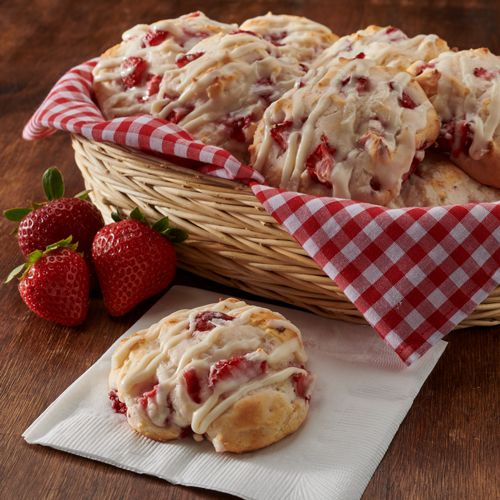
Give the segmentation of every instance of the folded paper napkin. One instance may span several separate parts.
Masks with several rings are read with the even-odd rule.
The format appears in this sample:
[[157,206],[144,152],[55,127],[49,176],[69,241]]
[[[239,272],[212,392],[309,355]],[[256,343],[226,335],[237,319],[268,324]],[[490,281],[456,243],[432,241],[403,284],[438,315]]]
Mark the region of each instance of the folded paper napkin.
[[[271,500],[292,499],[354,499],[360,497],[425,380],[446,347],[442,340],[422,359],[409,368],[405,367],[391,349],[374,335],[370,327],[350,324],[318,317],[308,313],[262,304],[280,312],[301,329],[309,358],[309,367],[317,376],[308,419],[297,432],[278,443],[262,450],[241,455],[217,454],[208,442],[199,444],[190,439],[166,443],[155,442],[137,434],[130,429],[124,416],[114,413],[109,405],[107,379],[114,345],[86,372],[75,382],[24,432],[27,443],[45,445],[140,473],[154,475],[173,483],[218,490],[246,498]],[[217,301],[220,294],[187,287],[174,287],[124,335],[147,327],[174,310],[190,308]]]
[[204,173],[249,184],[268,212],[286,229],[344,292],[378,333],[397,353],[404,362],[411,364],[473,311],[500,282],[500,203],[485,203],[443,207],[391,209],[334,198],[321,198],[267,187],[260,174],[237,160],[226,151],[197,141],[176,125],[145,115],[106,121],[92,99],[92,70],[97,60],[91,60],[72,69],[59,80],[25,128],[23,134],[26,139],[39,139],[59,129],[79,134],[97,141],[106,141],[139,149],[200,162],[198,170]]

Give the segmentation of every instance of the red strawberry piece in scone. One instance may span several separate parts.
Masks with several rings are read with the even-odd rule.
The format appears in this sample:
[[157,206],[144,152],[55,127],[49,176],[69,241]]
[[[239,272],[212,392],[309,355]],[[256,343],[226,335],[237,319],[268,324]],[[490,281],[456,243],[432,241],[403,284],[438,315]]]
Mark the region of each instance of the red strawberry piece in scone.
[[485,48],[444,52],[426,66],[414,64],[409,71],[414,74],[435,108],[441,120],[441,130],[437,145],[441,150],[449,155],[450,160],[479,183],[496,188],[500,188],[500,114],[498,110],[500,106],[500,56],[495,55]]
[[119,400],[118,410],[126,406],[128,423],[137,432],[155,440],[164,441],[191,436],[197,441],[209,439],[217,451],[243,452],[258,449],[273,443],[296,431],[306,418],[310,403],[313,377],[305,366],[307,361],[299,329],[278,313],[234,299],[221,300],[217,303],[174,312],[156,324],[123,340],[112,359],[109,386]]
[[226,322],[234,320],[235,318],[223,312],[217,311],[202,311],[195,316],[194,320],[194,324],[192,328],[194,332],[204,332],[209,331],[216,327],[219,324],[223,324]]
[[247,157],[247,148],[251,141],[256,124],[269,104],[291,88],[304,72],[296,60],[283,57],[278,47],[258,36],[247,31],[236,30],[227,34],[221,33],[202,40],[189,51],[176,58],[176,67],[164,75],[157,97],[152,106],[153,115],[178,124],[198,140],[208,144],[222,147],[244,162]]
[[268,107],[259,123],[250,149],[252,165],[263,174],[269,184],[289,190],[324,196],[332,196],[387,206],[399,193],[402,185],[423,158],[424,152],[436,139],[439,129],[439,120],[431,104],[420,87],[408,73],[384,67],[367,58],[341,59],[319,78],[307,80],[303,86],[298,86]]
[[98,103],[104,115],[108,119],[121,116],[128,116],[151,112],[152,103],[158,93],[159,83],[165,73],[175,66],[176,58],[184,55],[199,41],[220,32],[229,32],[235,30],[237,25],[220,23],[210,19],[200,12],[196,12],[173,19],[161,20],[150,25],[140,24],[126,31],[122,36],[122,42],[114,46],[101,55],[100,59],[93,71],[94,89]]
[[208,388],[214,388],[219,382],[231,380],[233,383],[240,384],[245,381],[265,374],[267,370],[267,363],[265,360],[257,359],[250,359],[244,356],[235,356],[229,359],[223,359],[218,361],[210,367],[208,383]]

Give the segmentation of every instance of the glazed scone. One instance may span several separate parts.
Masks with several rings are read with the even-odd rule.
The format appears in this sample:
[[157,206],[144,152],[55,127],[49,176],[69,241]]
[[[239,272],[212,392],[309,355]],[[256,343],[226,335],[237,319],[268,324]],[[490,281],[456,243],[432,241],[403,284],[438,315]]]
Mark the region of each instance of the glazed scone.
[[103,53],[93,71],[94,91],[101,110],[106,118],[135,115],[144,113],[149,114],[151,110],[151,104],[158,92],[161,79],[165,71],[175,66],[176,57],[187,52],[199,41],[217,33],[235,31],[238,25],[220,23],[208,18],[201,12],[195,12],[175,19],[162,20],[149,25],[136,25],[122,35],[122,42]]
[[338,39],[338,36],[332,33],[330,29],[323,25],[304,17],[288,15],[275,15],[270,12],[268,14],[246,20],[239,28],[256,33],[280,48],[282,52],[285,56],[295,58],[301,63],[308,65],[325,49]]
[[278,47],[256,35],[245,32],[215,35],[198,43],[186,54],[176,60],[177,68],[166,73],[161,84],[158,98],[153,104],[152,109],[153,115],[177,123],[196,138],[207,144],[223,147],[240,159],[246,160],[247,149],[252,138],[256,123],[261,117],[268,105],[293,86],[295,82],[304,72],[297,61],[282,57]]
[[428,153],[422,163],[418,165],[414,173],[404,182],[399,196],[390,203],[390,208],[409,207],[417,206],[422,207],[500,201],[500,190],[481,184],[470,177],[462,170],[456,166],[445,156],[436,152]]
[[383,205],[388,203],[399,194],[402,181],[411,173],[411,169],[423,158],[425,149],[435,141],[439,131],[439,121],[434,109],[421,88],[408,73],[380,66],[367,59],[342,59],[318,80],[299,85],[269,107],[257,127],[251,151],[252,164],[272,186],[322,196],[332,196]]
[[500,188],[500,57],[493,54],[485,48],[454,52],[450,51],[442,54],[427,64],[415,64],[411,69],[436,109],[442,121],[439,145],[442,150],[449,152],[451,160],[480,183]]
[[227,451],[239,453],[258,449],[269,445],[296,431],[307,416],[313,377],[305,367],[306,357],[300,332],[293,324],[278,313],[234,299],[228,299],[191,310],[182,310],[168,316],[156,324],[123,340],[112,357],[112,366],[109,378],[110,396],[115,411],[126,414],[129,425],[137,432],[155,440],[164,441],[180,438],[192,432],[196,441],[208,438],[218,452]]
[[415,61],[429,61],[437,56],[442,52],[449,50],[447,43],[434,34],[428,35],[423,34],[410,38],[402,31],[392,26],[382,27],[372,25],[360,31],[340,38],[332,45],[321,53],[313,64],[308,78],[342,58],[365,58],[376,61],[380,65],[404,71]]

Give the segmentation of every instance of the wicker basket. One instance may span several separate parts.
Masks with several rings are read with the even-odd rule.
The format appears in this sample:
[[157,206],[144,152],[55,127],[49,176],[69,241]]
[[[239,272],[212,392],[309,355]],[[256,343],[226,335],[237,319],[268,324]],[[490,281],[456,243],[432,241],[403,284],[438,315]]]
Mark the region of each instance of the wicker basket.
[[[365,324],[364,318],[342,292],[297,243],[262,207],[249,188],[231,181],[210,177],[134,150],[104,143],[99,143],[74,135],[72,139],[76,162],[82,173],[87,189],[92,190],[90,196],[108,222],[114,206],[127,210],[137,205],[149,219],[155,220],[161,215],[168,215],[173,223],[189,232],[190,238],[178,247],[179,263],[182,268],[217,282],[304,308],[320,315]],[[488,326],[500,324],[500,286],[459,326]]]

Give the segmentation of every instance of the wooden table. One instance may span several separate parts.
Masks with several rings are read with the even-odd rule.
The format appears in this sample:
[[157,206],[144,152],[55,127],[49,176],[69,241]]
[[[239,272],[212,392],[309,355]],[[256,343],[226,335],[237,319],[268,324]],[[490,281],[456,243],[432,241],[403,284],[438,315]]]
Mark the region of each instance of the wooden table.
[[[270,10],[307,15],[330,26],[337,33],[346,34],[372,23],[397,25],[411,35],[421,32],[437,32],[452,45],[464,48],[487,46],[498,53],[500,49],[498,34],[500,3],[486,0],[464,1],[348,1],[243,2],[225,1],[144,2],[88,0],[81,2],[40,0],[36,2],[11,1],[0,6],[0,73],[1,207],[24,206],[30,199],[41,199],[40,175],[49,165],[58,165],[65,174],[68,194],[82,190],[82,181],[74,164],[68,135],[60,134],[35,144],[21,140],[22,127],[55,81],[67,68],[96,55],[117,42],[122,31],[137,23],[177,16],[202,7],[210,17],[229,22],[237,22]],[[12,284],[0,287],[0,431],[1,435],[0,468],[0,498],[154,498],[158,496],[182,499],[219,497],[223,495],[201,490],[173,486],[157,479],[133,474],[106,465],[38,446],[27,446],[20,434],[70,383],[95,362],[114,339],[139,318],[152,302],[144,304],[122,319],[111,319],[104,311],[100,299],[93,298],[88,321],[78,329],[63,328],[41,320],[27,310]],[[498,470],[500,463],[498,440],[499,419],[498,372],[500,328],[476,329],[452,333],[448,338],[450,344],[420,393],[365,492],[365,498],[494,498],[498,493]],[[10,223],[1,220],[1,277],[21,261]],[[175,283],[196,285],[228,293],[224,288],[180,271]]]

